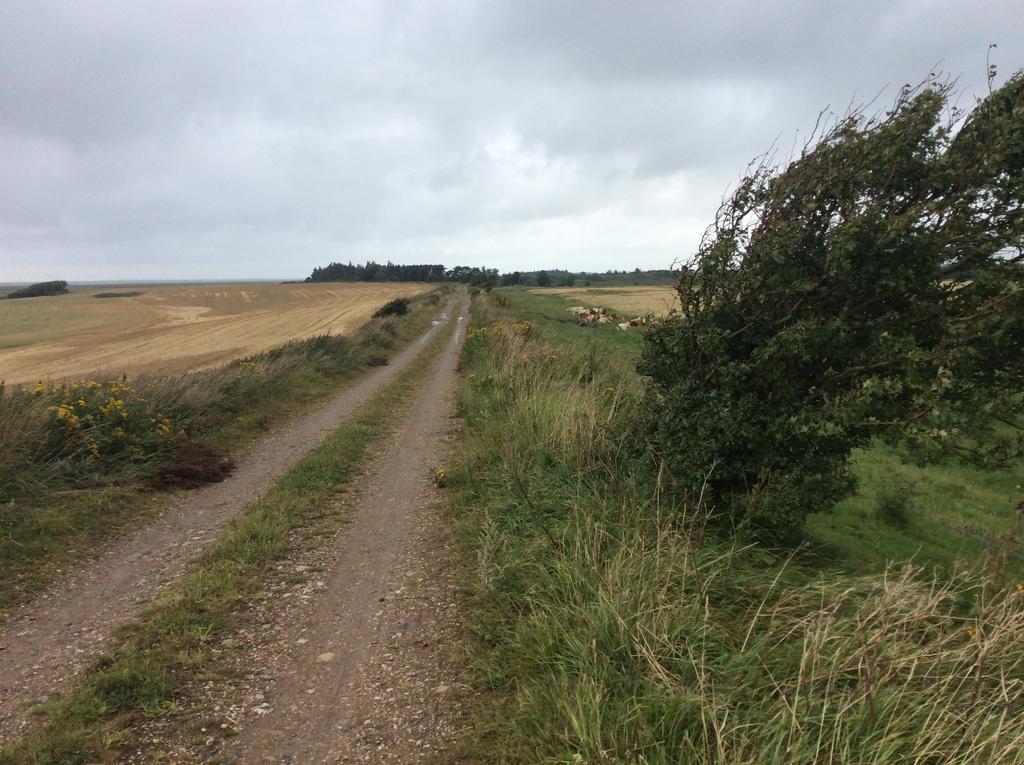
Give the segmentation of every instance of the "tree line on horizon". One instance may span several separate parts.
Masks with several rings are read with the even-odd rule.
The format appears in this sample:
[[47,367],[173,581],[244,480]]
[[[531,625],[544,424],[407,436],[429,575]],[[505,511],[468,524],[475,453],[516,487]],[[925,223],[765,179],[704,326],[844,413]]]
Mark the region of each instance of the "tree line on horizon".
[[314,268],[306,282],[452,282],[484,287],[489,286],[590,286],[594,284],[673,284],[679,275],[677,271],[666,269],[644,271],[638,268],[631,271],[610,269],[604,272],[575,272],[562,269],[531,271],[517,271],[502,273],[497,269],[463,266],[447,268],[442,264],[396,264],[389,261],[384,264],[368,261],[363,265],[334,262],[326,266]]
[[477,283],[488,281],[496,282],[500,276],[498,270],[476,267],[458,266],[449,269],[442,264],[397,264],[389,261],[385,264],[368,261],[364,264],[342,263],[333,262],[327,266],[314,268],[312,273],[305,281],[310,282],[444,282]]

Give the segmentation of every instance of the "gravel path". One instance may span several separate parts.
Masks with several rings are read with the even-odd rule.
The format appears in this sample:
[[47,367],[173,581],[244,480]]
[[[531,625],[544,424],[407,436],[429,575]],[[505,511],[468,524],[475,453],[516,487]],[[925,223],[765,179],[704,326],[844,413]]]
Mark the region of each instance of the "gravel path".
[[304,454],[316,446],[346,418],[410,362],[448,321],[455,300],[448,303],[431,329],[392,359],[389,365],[372,370],[320,408],[263,437],[237,460],[238,467],[226,481],[183,494],[151,523],[116,541],[97,557],[79,565],[32,602],[16,611],[0,628],[0,745],[16,739],[31,724],[30,707],[43,698],[60,692],[88,662],[98,656],[119,624],[129,620],[168,582],[176,578],[218,535],[222,528],[268,488]]
[[444,464],[453,425],[456,370],[466,322],[461,315],[456,331],[407,416],[372,465],[349,512],[350,520],[320,555],[303,563],[289,561],[299,571],[316,570],[313,580],[297,586],[296,596],[271,598],[261,626],[249,634],[232,661],[251,678],[245,701],[231,709],[219,708],[239,735],[210,741],[211,749],[189,756],[225,763],[412,763],[449,761],[461,735],[458,721],[469,691],[459,685],[457,648],[461,631],[456,593],[457,564],[449,526],[439,513],[436,468]]

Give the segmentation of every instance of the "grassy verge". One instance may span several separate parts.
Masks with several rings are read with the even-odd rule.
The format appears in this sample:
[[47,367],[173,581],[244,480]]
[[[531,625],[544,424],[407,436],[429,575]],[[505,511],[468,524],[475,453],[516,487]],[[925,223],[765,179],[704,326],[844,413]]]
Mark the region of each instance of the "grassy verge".
[[450,474],[457,493],[454,506],[475,566],[469,599],[475,643],[475,677],[492,699],[473,728],[467,754],[487,763],[932,763],[1024,762],[1024,643],[1024,594],[968,575],[934,579],[913,568],[890,568],[879,574],[818,573],[765,549],[705,534],[701,504],[675,500],[664,490],[667,479],[630,457],[627,434],[637,386],[628,359],[595,356],[586,347],[550,341],[536,326],[516,320],[515,304],[499,294],[477,308],[464,354],[466,435],[460,463]]
[[[1022,530],[1017,505],[1024,497],[1021,486],[1024,464],[1012,470],[989,470],[956,462],[919,466],[892,447],[880,444],[856,452],[853,467],[859,491],[830,512],[809,517],[804,537],[811,550],[804,560],[823,567],[853,572],[877,572],[894,562],[912,562],[950,574],[959,566],[987,566],[997,559],[1014,573],[1024,572],[1024,560],[1016,549]],[[611,326],[580,328],[564,308],[571,301],[555,295],[540,294],[521,289],[503,289],[492,293],[492,300],[503,315],[534,322],[553,346],[574,348],[579,354],[590,354],[602,364],[634,364],[642,347],[642,331],[622,332]],[[896,490],[902,495],[903,507],[898,518],[887,514],[879,505]],[[601,304],[598,290],[593,302]]]
[[[435,292],[413,299],[411,313],[401,319],[373,320],[351,336],[313,338],[232,363],[220,369],[172,377],[84,384],[39,392],[0,390],[0,566],[0,614],[32,597],[62,570],[129,526],[142,523],[167,502],[167,493],[154,490],[153,474],[170,470],[172,486],[184,476],[186,486],[195,467],[217,465],[217,454],[231,454],[278,423],[303,412],[422,334],[435,316],[440,302]],[[94,424],[72,430],[62,411],[50,411],[67,400],[77,421],[95,414]],[[110,399],[121,400],[121,407],[109,407]]]
[[[913,560],[924,566],[935,566],[947,574],[960,566],[1002,565],[1019,575],[1024,566],[1019,550],[1021,516],[1017,506],[1024,496],[1021,484],[1024,465],[1014,470],[987,470],[958,463],[918,466],[906,459],[895,448],[879,445],[856,453],[854,467],[859,487],[856,495],[838,504],[832,512],[811,516],[807,522],[807,537],[812,545],[820,546],[819,555],[852,571],[871,570],[891,561]],[[895,503],[897,512],[885,511]]]
[[240,605],[266,588],[273,577],[285,575],[272,565],[289,554],[291,533],[316,519],[340,489],[353,478],[368,449],[394,426],[411,394],[429,371],[442,344],[448,340],[453,322],[409,366],[329,438],[282,477],[267,495],[249,507],[179,583],[174,585],[130,628],[123,647],[98,661],[65,698],[44,704],[45,725],[24,741],[0,754],[3,765],[70,764],[117,761],[118,753],[143,745],[132,725],[149,716],[175,715],[181,690],[188,681],[211,669],[211,647],[240,625]]

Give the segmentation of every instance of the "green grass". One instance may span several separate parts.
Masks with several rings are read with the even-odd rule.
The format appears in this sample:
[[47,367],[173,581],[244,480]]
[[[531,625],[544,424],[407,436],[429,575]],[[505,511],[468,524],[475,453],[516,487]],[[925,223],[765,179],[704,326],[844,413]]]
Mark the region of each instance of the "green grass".
[[[93,553],[96,547],[132,527],[140,526],[171,499],[167,492],[152,492],[144,477],[145,465],[116,474],[64,475],[62,463],[34,462],[28,456],[16,467],[13,455],[20,454],[21,446],[42,440],[37,428],[44,425],[18,409],[22,400],[8,394],[0,403],[0,457],[8,463],[0,466],[0,539],[0,615],[35,595],[70,564]],[[191,418],[195,436],[212,444],[218,452],[231,454],[276,425],[306,411],[368,370],[367,361],[374,356],[389,357],[428,329],[439,308],[438,299],[423,295],[414,300],[409,315],[386,322],[375,320],[349,338],[316,338],[295,343],[248,360],[250,367],[234,363],[221,370],[154,380],[159,394]]]
[[517,287],[492,290],[491,298],[504,315],[532,321],[544,332],[550,343],[557,346],[565,345],[583,349],[597,358],[613,357],[630,360],[638,356],[642,345],[642,332],[635,329],[628,332],[621,331],[613,324],[606,324],[588,328],[580,327],[575,316],[565,310],[572,303],[563,296],[533,292],[531,288]]
[[[918,467],[894,448],[879,444],[855,453],[854,470],[859,485],[857,494],[839,504],[832,512],[811,516],[806,525],[806,541],[812,549],[806,560],[828,568],[857,572],[879,571],[892,562],[911,562],[926,567],[936,567],[948,574],[958,566],[986,566],[986,560],[1003,548],[1015,530],[1017,504],[1023,499],[1024,464],[1008,470],[983,469],[954,462]],[[564,310],[570,301],[560,296],[539,294],[520,288],[503,288],[492,292],[494,305],[505,316],[533,321],[552,345],[593,357],[597,363],[613,364],[618,368],[635,364],[642,347],[642,332],[620,332],[612,324],[588,329],[578,327],[574,318]],[[894,475],[903,477],[913,485],[913,505],[909,524],[898,528],[879,519],[875,507],[880,488]],[[1013,574],[1024,570],[1024,562],[1018,554],[1009,563]]]
[[44,724],[26,739],[0,754],[3,765],[70,765],[117,760],[119,753],[143,745],[136,724],[148,716],[176,714],[187,682],[214,669],[209,648],[241,624],[241,605],[261,592],[274,577],[287,576],[272,565],[289,554],[293,532],[316,522],[331,508],[338,491],[353,479],[369,447],[390,431],[449,335],[453,322],[400,375],[277,482],[273,489],[244,512],[181,581],[169,587],[148,611],[128,629],[124,646],[97,662],[65,697],[43,705]]
[[475,573],[466,588],[473,637],[472,675],[487,699],[469,733],[465,756],[482,763],[730,763],[1024,763],[1024,643],[1024,595],[976,577],[930,578],[925,570],[894,567],[872,574],[814,570],[775,552],[704,531],[704,507],[668,492],[669,479],[631,455],[628,426],[638,397],[628,358],[595,356],[552,333],[501,319],[523,315],[499,294],[480,300],[463,355],[465,435],[460,459],[449,474],[456,494],[452,504]]
[[0,614],[37,593],[76,560],[91,555],[98,546],[129,524],[138,524],[153,516],[164,504],[164,498],[132,487],[111,486],[100,490],[53,492],[31,503],[21,500],[13,500],[4,508],[0,525],[3,534],[0,539]]
[[[823,546],[821,552],[834,564],[854,571],[875,569],[889,562],[912,560],[924,566],[937,566],[948,574],[959,565],[978,566],[1010,541],[1016,552],[1017,545],[1007,536],[1018,532],[1016,507],[1024,495],[1020,486],[1022,470],[988,470],[956,463],[922,466],[913,465],[895,449],[884,445],[876,445],[855,455],[854,465],[859,487],[856,495],[838,504],[832,512],[813,515],[807,521],[807,535],[811,544]],[[911,504],[908,523],[904,526],[887,523],[877,516],[878,493],[895,476],[910,486]],[[1012,569],[1019,572],[1022,567],[1019,557],[1013,561]]]

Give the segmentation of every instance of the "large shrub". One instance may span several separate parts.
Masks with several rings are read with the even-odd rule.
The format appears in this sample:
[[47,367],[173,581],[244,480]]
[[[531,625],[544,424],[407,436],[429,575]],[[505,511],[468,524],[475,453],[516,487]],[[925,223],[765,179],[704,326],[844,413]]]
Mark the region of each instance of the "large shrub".
[[27,298],[32,297],[61,295],[69,293],[67,282],[62,280],[43,282],[34,284],[9,292],[5,297],[9,299]]
[[380,307],[373,313],[373,318],[381,318],[393,315],[398,316],[402,316],[408,314],[409,308],[410,298],[400,297],[391,300]]
[[1009,457],[1021,444],[1018,428],[1024,384],[1024,284],[1021,267],[1024,238],[1024,77],[1018,74],[965,115],[946,110],[950,88],[936,85],[902,91],[891,111],[873,119],[854,114],[825,130],[782,170],[767,161],[753,167],[723,206],[677,285],[681,309],[648,335],[639,370],[650,378],[646,441],[681,486],[705,493],[724,516],[777,528],[797,525],[808,513],[828,508],[854,488],[847,462],[852,449],[876,436],[903,440],[929,455],[957,451],[997,460]]

